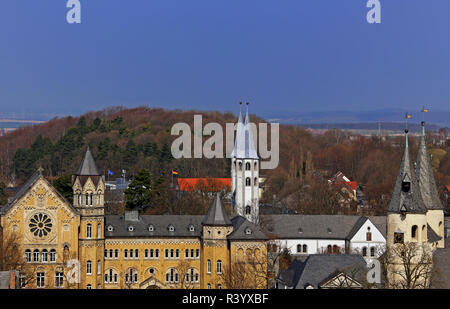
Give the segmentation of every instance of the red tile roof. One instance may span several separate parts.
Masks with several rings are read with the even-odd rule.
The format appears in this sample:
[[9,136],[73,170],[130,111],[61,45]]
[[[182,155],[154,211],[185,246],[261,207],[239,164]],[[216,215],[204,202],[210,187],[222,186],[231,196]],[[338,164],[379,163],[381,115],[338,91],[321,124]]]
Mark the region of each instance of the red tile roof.
[[178,187],[182,191],[192,191],[205,189],[205,191],[210,192],[215,192],[224,190],[229,191],[231,190],[231,178],[177,178]]
[[449,191],[450,193],[450,185],[447,185],[446,187],[447,191]]

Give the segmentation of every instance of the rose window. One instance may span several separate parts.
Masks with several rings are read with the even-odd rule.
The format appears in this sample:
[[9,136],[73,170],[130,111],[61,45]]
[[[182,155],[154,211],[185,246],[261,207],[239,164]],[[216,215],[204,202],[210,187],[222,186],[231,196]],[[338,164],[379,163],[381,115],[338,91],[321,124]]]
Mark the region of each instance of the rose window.
[[49,216],[45,214],[40,213],[33,216],[30,220],[30,225],[29,223],[30,231],[34,236],[43,237],[48,235],[51,231],[52,226],[52,222]]

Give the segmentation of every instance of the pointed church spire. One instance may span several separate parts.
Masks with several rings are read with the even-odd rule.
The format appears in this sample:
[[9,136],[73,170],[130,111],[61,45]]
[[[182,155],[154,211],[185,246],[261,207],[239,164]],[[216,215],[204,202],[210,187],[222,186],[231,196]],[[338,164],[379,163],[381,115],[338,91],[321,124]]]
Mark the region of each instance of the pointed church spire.
[[420,138],[420,141],[417,159],[416,171],[420,192],[424,203],[427,209],[431,209],[442,210],[443,208],[442,204],[439,197],[437,187],[435,181],[433,172],[431,159],[427,149],[425,137],[425,123],[426,122],[422,121],[422,134]]
[[247,105],[245,119],[244,124],[242,121],[242,102],[240,102],[241,107],[237,124],[236,133],[235,145],[231,155],[232,157],[244,159],[244,158],[251,159],[258,159],[257,153],[254,144],[253,134],[251,129],[249,116],[248,113],[248,102]]
[[207,214],[203,220],[202,223],[203,225],[218,226],[227,226],[232,225],[232,223],[228,216],[222,203],[220,198],[220,194],[216,193],[215,197],[209,209]]
[[251,127],[250,122],[248,111],[248,107],[249,103],[248,101],[246,104],[246,113],[244,125],[245,147],[245,154],[244,158],[257,159],[258,159],[258,157],[256,149],[254,143],[253,132]]
[[388,212],[403,213],[425,213],[426,209],[421,197],[415,172],[412,163],[410,159],[408,143],[408,131],[406,128],[405,133],[405,148],[404,153],[390,202],[387,209]]
[[76,171],[76,175],[83,176],[101,176],[101,174],[99,173],[95,162],[89,147],[88,147],[84,157],[80,166],[77,172]]

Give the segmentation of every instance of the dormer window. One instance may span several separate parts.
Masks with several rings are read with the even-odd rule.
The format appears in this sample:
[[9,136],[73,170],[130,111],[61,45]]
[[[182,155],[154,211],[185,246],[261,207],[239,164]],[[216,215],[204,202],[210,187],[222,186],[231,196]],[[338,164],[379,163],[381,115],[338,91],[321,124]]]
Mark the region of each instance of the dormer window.
[[410,178],[408,174],[406,174],[403,179],[402,182],[402,191],[406,193],[410,192],[411,186],[411,182]]
[[195,231],[195,227],[193,225],[189,225],[188,229],[189,229],[190,232],[194,232]]
[[403,214],[405,214],[407,211],[406,205],[405,204],[402,204],[401,208],[400,206],[400,212]]
[[303,229],[301,228],[302,227],[298,228],[298,233],[302,234],[303,233]]
[[173,225],[169,225],[168,228],[169,232],[174,232],[175,231],[175,227]]
[[148,227],[148,231],[151,232],[155,231],[154,230],[154,226],[153,225],[149,225]]
[[128,226],[128,230],[129,232],[133,232],[134,231],[134,227],[135,226],[132,225]]
[[252,233],[252,231],[249,227],[245,229],[245,234],[247,235],[251,235]]
[[328,235],[329,234],[333,233],[332,232],[331,228],[327,228]]
[[109,231],[107,232],[112,232],[114,229],[112,225],[108,225],[107,229]]

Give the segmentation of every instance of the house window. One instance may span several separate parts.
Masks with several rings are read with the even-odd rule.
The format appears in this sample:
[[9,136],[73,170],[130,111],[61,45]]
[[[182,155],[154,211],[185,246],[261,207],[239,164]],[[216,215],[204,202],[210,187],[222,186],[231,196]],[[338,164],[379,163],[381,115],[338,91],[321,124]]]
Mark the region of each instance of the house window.
[[155,258],[158,259],[159,257],[159,249],[156,249],[155,252]]
[[39,262],[40,258],[40,254],[39,250],[35,249],[37,250],[34,250],[33,255],[33,262]]
[[91,261],[87,261],[86,271],[87,275],[91,275],[92,273],[92,263]]
[[362,255],[365,256],[367,256],[367,247],[363,247],[362,251]]
[[101,238],[101,224],[97,224],[97,238]]
[[89,204],[89,194],[86,193],[85,196],[85,203],[87,207]]
[[144,252],[144,258],[147,259],[148,259],[149,254],[149,250],[147,249],[145,249]]
[[303,246],[303,253],[307,253],[307,246],[305,243]]
[[405,243],[404,242],[404,234],[400,232],[395,232],[394,235],[394,244],[400,243],[401,244]]
[[372,241],[372,233],[371,232],[367,232],[366,235],[366,241]]
[[45,273],[43,272],[38,272],[36,275],[36,284],[37,288],[43,288],[45,285]]
[[124,249],[124,259],[127,259],[128,257],[128,250],[126,249]]
[[119,250],[117,249],[115,249],[115,259],[118,259],[119,257]]
[[194,258],[194,251],[195,253],[194,249],[192,249],[190,250],[191,256],[191,258]]
[[55,287],[63,287],[64,280],[64,276],[63,272],[56,272],[55,275]]
[[413,225],[411,229],[411,237],[413,240],[417,240],[417,234],[418,230],[417,232],[418,228],[417,225]]
[[56,262],[56,251],[57,250],[54,249],[50,250],[50,262]]
[[113,257],[113,249],[109,249],[109,258],[112,259]]
[[373,257],[375,256],[375,247],[371,247],[370,250],[370,256]]
[[199,249],[196,249],[196,258],[199,258],[200,257],[200,253]]
[[27,262],[27,263],[31,262],[31,250],[27,249],[25,252],[25,262]]
[[101,274],[101,263],[99,259],[97,262],[97,273],[98,275]]
[[245,169],[246,171],[250,171],[251,170],[251,166],[249,162],[248,161],[245,165]]
[[207,263],[207,273],[210,274],[211,272],[211,262],[208,258]]
[[220,284],[219,283],[217,287],[219,288],[217,289],[222,289],[222,285]]
[[134,254],[134,253],[133,249],[130,249],[129,252],[129,258],[132,259]]
[[221,274],[222,272],[222,262],[223,261],[219,260],[217,262],[217,274]]
[[47,263],[48,261],[48,252],[45,248],[42,252],[42,261],[43,263]]
[[86,288],[87,289],[92,289],[92,285],[90,284],[88,284]]
[[175,256],[178,260],[179,256],[179,249],[176,249],[175,252]]
[[174,283],[178,282],[178,273],[175,269],[171,268],[166,274],[166,282],[170,283]]
[[167,249],[165,249],[165,259],[168,259],[169,257],[169,250]]
[[153,259],[154,257],[154,249],[150,249],[150,258]]
[[92,228],[91,224],[87,224],[86,232],[86,236],[88,239],[92,238]]
[[90,197],[90,206],[94,205],[93,204],[93,195],[91,192]]

